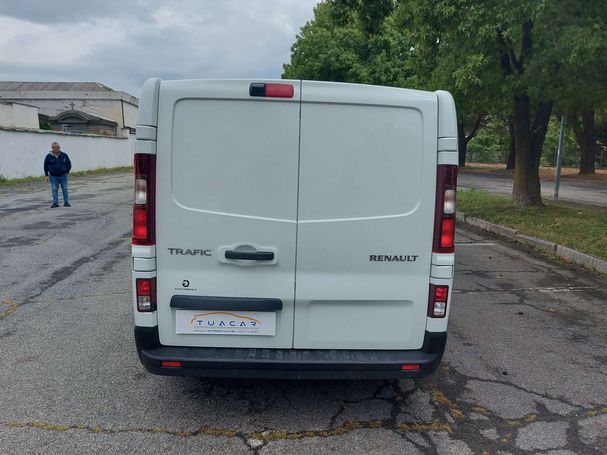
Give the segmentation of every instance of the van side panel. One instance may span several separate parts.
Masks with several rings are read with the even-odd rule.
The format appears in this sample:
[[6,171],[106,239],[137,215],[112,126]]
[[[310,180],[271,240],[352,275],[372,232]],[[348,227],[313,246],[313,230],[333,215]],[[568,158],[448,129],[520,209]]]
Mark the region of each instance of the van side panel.
[[421,349],[424,340],[431,260],[437,159],[437,99],[434,94],[409,90],[303,81],[302,86],[299,204],[294,348],[355,349]]
[[[157,212],[158,314],[160,344],[168,346],[212,347],[253,347],[292,348],[292,336],[295,272],[296,223],[299,132],[299,81],[294,81],[295,96],[288,99],[253,98],[249,96],[250,81],[180,81],[162,83],[160,94],[157,167]],[[176,316],[181,310],[170,306],[173,296],[197,297],[199,314],[206,310],[239,314],[260,299],[282,303],[282,309],[276,311],[276,335],[245,335],[177,333]],[[273,261],[229,260],[226,251],[268,251],[274,254]]]

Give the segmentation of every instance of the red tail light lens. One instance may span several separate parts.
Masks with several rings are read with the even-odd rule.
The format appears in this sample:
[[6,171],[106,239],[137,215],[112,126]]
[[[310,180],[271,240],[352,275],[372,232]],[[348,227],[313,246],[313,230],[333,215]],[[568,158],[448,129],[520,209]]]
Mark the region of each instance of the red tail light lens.
[[143,241],[147,240],[148,236],[148,219],[147,212],[146,208],[139,207],[135,206],[133,210],[133,243],[137,243],[134,241]]
[[421,370],[421,364],[403,364],[400,369],[403,371],[417,371]]
[[449,286],[443,285],[438,285],[430,284],[430,288],[428,310],[428,316],[434,318],[443,318],[446,316],[448,296],[449,290]]
[[156,278],[141,278],[136,280],[136,286],[137,308],[139,312],[152,312],[156,310]]
[[148,154],[135,154],[134,164],[135,170],[135,181],[133,209],[133,230],[132,243],[135,245],[155,245],[155,190],[156,168],[156,156]]
[[455,223],[455,218],[443,218],[441,226],[441,233],[440,248],[446,250],[450,249],[454,249]]
[[292,98],[294,94],[294,89],[292,85],[288,84],[266,84],[266,97],[279,97]]
[[137,286],[137,294],[141,296],[151,296],[151,279],[138,279],[136,280]]
[[456,203],[455,198],[456,192],[458,167],[454,165],[439,165],[437,172],[437,180],[435,210],[435,221],[433,243],[433,252],[438,253],[454,253],[455,222],[455,209]]

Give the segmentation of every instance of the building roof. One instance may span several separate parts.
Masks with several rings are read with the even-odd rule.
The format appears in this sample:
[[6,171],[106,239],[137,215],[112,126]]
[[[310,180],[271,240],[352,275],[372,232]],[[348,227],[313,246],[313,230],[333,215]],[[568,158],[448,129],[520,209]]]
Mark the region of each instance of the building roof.
[[37,106],[32,105],[18,102],[12,101],[4,101],[0,100],[0,104],[5,105],[18,105],[39,109]]
[[9,81],[0,81],[0,91],[107,91],[111,92],[115,90],[103,84],[95,82],[31,82]]
[[121,99],[137,106],[139,99],[123,91],[117,91],[103,84],[96,82],[39,82],[17,81],[0,81],[0,99],[59,99],[69,98],[78,99],[82,98],[91,99]]

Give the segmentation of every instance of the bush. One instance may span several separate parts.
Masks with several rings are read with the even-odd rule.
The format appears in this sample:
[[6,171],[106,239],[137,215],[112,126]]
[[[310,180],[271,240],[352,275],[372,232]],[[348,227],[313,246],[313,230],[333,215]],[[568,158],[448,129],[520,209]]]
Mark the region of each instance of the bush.
[[468,148],[466,161],[470,162],[489,163],[506,163],[509,144],[509,135],[507,127],[499,122],[492,121],[486,126],[481,128],[478,133],[468,144]]
[[[560,131],[560,119],[553,116],[549,122],[548,129],[541,156],[540,165],[545,166],[555,166],[557,153],[558,143]],[[562,165],[568,167],[578,167],[580,164],[580,150],[576,140],[575,135],[571,128],[566,125],[564,139],[563,160]]]

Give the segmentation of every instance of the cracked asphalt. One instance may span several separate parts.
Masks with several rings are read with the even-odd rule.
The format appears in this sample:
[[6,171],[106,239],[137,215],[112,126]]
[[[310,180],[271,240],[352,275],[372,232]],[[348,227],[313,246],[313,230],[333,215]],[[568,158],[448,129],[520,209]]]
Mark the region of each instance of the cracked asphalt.
[[130,174],[112,174],[71,179],[72,208],[49,209],[51,193],[45,183],[0,187],[0,453],[198,453],[317,454],[332,452],[354,454],[607,454],[607,278],[527,252],[521,247],[460,226],[458,236],[456,278],[447,349],[441,368],[431,377],[414,381],[305,381],[196,379],[153,376],[147,373],[138,361],[133,342],[130,291]]

